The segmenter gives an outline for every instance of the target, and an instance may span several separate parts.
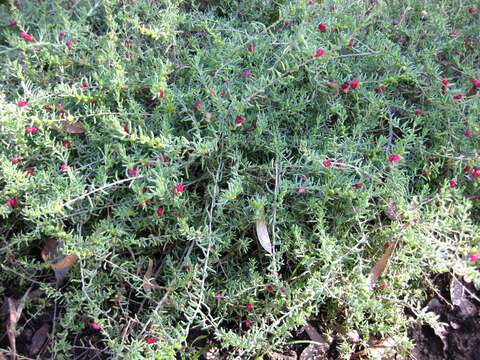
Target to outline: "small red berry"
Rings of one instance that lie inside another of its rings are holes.
[[[468,261],[471,263],[476,263],[478,261],[478,257],[476,253],[469,253],[468,256]]]
[[[147,337],[145,340],[147,344],[151,344],[150,345],[155,343],[156,342],[155,338],[151,337]]]
[[[34,168],[30,168],[26,170],[24,174],[26,176],[32,175],[34,172]]]
[[[422,109],[418,108],[416,109],[415,110],[415,115],[417,116],[421,116],[423,113]]]
[[[13,207],[17,206],[17,199],[14,197],[7,199],[5,205],[6,203],[6,206],[13,208]]]
[[[244,118],[242,116],[238,115],[237,117],[236,115],[235,121],[235,125],[238,127],[243,125],[244,123]]]
[[[165,94],[163,89],[160,89],[159,92],[159,98],[162,99],[164,98]]]
[[[473,6],[472,6],[468,8],[468,13],[471,14],[475,14],[477,11],[477,9]]]
[[[478,88],[480,88],[480,80],[474,79],[472,79],[471,82],[473,87]]]
[[[340,87],[343,92],[347,92],[350,86],[350,83],[346,82],[344,82]]]
[[[245,305],[245,309],[250,312],[253,311],[254,308],[253,305],[254,304],[248,303]]]
[[[127,170],[127,174],[132,177],[133,177],[137,176],[137,172],[136,168],[131,168]]]
[[[462,94],[458,94],[453,96],[452,95],[453,100],[458,101],[463,99],[464,95]]]
[[[322,163],[323,167],[328,168],[330,168],[332,166],[332,162],[331,162],[328,160],[324,160]]]
[[[243,326],[246,330],[250,329],[252,325],[252,321],[248,319],[246,319],[242,321]]]
[[[449,186],[452,190],[453,189],[457,186],[456,185],[455,179],[454,181],[453,179],[449,181]]]
[[[388,161],[393,164],[399,163],[401,159],[400,155],[396,154],[390,154],[388,157]]]
[[[62,162],[60,166],[60,171],[64,173],[68,172],[68,165],[64,162]]]
[[[324,54],[324,50],[322,48],[318,48],[315,52],[315,57],[318,58],[322,57]]]
[[[38,132],[38,128],[35,127],[31,125],[26,125],[25,127],[25,131],[28,133],[33,135],[37,133]]]
[[[324,23],[320,23],[317,25],[317,29],[321,32],[325,32],[327,29],[327,25]]]
[[[173,193],[174,196],[180,194],[184,191],[183,183],[178,183],[174,186]]]
[[[22,30],[19,34],[20,37],[26,42],[31,42],[33,40],[33,36],[23,31]]]
[[[162,217],[164,213],[164,211],[163,207],[157,207],[156,210],[156,214],[158,217]]]
[[[199,111],[201,109],[202,105],[202,104],[201,100],[196,100],[193,105],[193,110],[195,111]]]
[[[98,324],[99,323],[93,322],[89,324],[90,329],[96,332],[99,332],[101,329],[100,325]]]
[[[28,104],[26,100],[20,100],[17,102],[17,106],[20,108],[23,108],[27,106]]]
[[[472,168],[471,171],[471,175],[475,178],[480,178],[480,170],[476,168]]]
[[[358,87],[359,83],[360,82],[356,79],[353,79],[350,83],[350,87],[353,91],[354,90]]]

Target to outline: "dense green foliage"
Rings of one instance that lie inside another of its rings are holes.
[[[480,284],[477,265],[468,259],[478,248],[479,187],[478,155],[480,100],[471,79],[479,79],[479,13],[469,13],[466,1],[413,0],[382,2],[326,0],[318,3],[299,1],[133,1],[58,0],[41,2],[19,1],[18,8],[0,7],[0,253],[2,260],[0,296],[21,295],[28,287],[41,288],[44,300],[29,304],[28,313],[34,319],[57,305],[59,317],[51,347],[56,359],[69,358],[74,347],[90,341],[114,359],[129,354],[129,359],[173,358],[178,352],[192,358],[197,336],[205,335],[232,358],[267,354],[294,339],[296,330],[307,320],[318,318],[319,330],[328,333],[340,326],[360,333],[364,347],[370,337],[396,337],[400,352],[410,348],[406,328],[420,313],[430,274],[454,270]],[[53,272],[39,255],[46,238],[57,239],[64,253],[79,256],[63,286],[56,289]],[[399,242],[379,288],[370,291],[363,284],[387,242]],[[254,223],[265,218],[275,251],[270,256],[258,243]],[[142,279],[152,258],[156,287],[150,292]],[[341,341],[338,349],[346,358],[355,346]],[[86,334],[91,322],[101,325],[99,334]],[[326,32],[318,31],[318,23],[326,23]],[[318,48],[325,50],[323,56],[314,57]]]

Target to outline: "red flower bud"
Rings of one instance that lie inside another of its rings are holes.
[[[319,23],[317,26],[318,30],[321,32],[325,32],[327,29],[327,25],[324,23]]]
[[[244,118],[242,116],[238,115],[235,119],[235,123],[237,127],[242,126],[244,123]]]
[[[322,57],[324,54],[324,50],[322,48],[318,48],[315,52],[315,57],[318,58]]]
[[[22,30],[19,34],[20,37],[26,42],[31,42],[33,40],[33,36],[23,31]]]
[[[328,168],[329,168],[333,165],[332,164],[329,160],[324,160],[322,163],[323,167]]]
[[[137,172],[136,168],[131,168],[127,170],[127,174],[132,177],[133,177],[137,176]]]
[[[476,8],[473,6],[472,6],[468,8],[468,13],[473,15],[474,14],[477,12]]]
[[[156,214],[158,217],[162,217],[164,213],[164,211],[163,207],[157,207],[156,210]]]
[[[6,206],[13,208],[13,207],[17,206],[17,199],[14,197],[7,199],[5,205],[6,203]]]
[[[360,82],[356,79],[353,79],[350,83],[350,87],[353,91],[354,90],[358,87],[359,83]]]
[[[453,179],[449,181],[449,186],[452,190],[453,189],[457,186],[456,185],[455,179],[454,181]]]
[[[253,305],[254,304],[248,303],[245,305],[245,309],[250,312],[253,311],[254,308]]]
[[[17,102],[17,106],[20,108],[26,107],[28,104],[26,100],[20,100]]]
[[[400,155],[396,154],[390,154],[388,157],[388,161],[393,164],[399,163],[401,159]]]

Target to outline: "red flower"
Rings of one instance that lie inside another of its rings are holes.
[[[390,154],[388,157],[388,161],[393,164],[399,163],[401,159],[400,155],[396,154]]]
[[[99,332],[101,329],[100,325],[98,323],[94,322],[93,322],[89,324],[89,328],[94,331],[97,332]]]
[[[202,102],[200,100],[196,100],[193,105],[193,109],[194,111],[198,111],[200,110],[202,106]]]
[[[350,83],[346,82],[344,82],[340,87],[342,91],[347,92],[350,86]]]
[[[324,160],[322,163],[323,167],[328,168],[329,168],[333,165],[332,164],[329,160]]]
[[[472,168],[471,171],[471,175],[475,178],[480,178],[480,170],[476,168]]]
[[[28,133],[33,135],[37,133],[38,132],[38,128],[35,127],[31,125],[26,125],[25,127],[25,131]]]
[[[127,172],[129,176],[133,177],[137,176],[137,172],[136,168],[131,168],[127,170]]]
[[[17,157],[14,157],[10,159],[10,160],[12,164],[16,164],[20,162],[21,160],[21,159]]]
[[[354,47],[353,46],[353,42],[354,43],[353,39],[349,39],[347,42],[347,46],[350,48]]]
[[[466,129],[468,130],[465,130],[463,134],[464,134],[465,137],[471,138],[472,136],[473,135],[471,130],[470,129]]]
[[[354,90],[358,87],[359,83],[360,82],[356,79],[352,79],[352,81],[350,83],[350,87],[353,91]]]
[[[22,30],[19,34],[20,37],[26,42],[31,42],[33,40],[33,36],[23,31]]]
[[[67,49],[70,50],[71,50],[72,46],[72,40],[70,39],[68,40],[67,40],[65,44]]]
[[[476,253],[472,253],[468,254],[468,261],[472,263],[476,263],[478,261],[478,257]]]
[[[60,166],[60,171],[64,173],[68,172],[68,165],[64,162],[62,162]]]
[[[215,300],[215,301],[220,302],[222,298],[222,296],[220,292],[215,292],[213,296]]]
[[[13,207],[17,206],[17,199],[14,197],[7,199],[5,205],[6,203],[6,206],[13,208]]]
[[[182,193],[184,191],[183,184],[184,183],[177,183],[174,187],[173,191],[173,195],[175,196]]]
[[[306,191],[304,187],[301,187],[297,189],[297,194],[300,195],[304,195]]]
[[[150,345],[155,343],[156,342],[155,338],[151,337],[147,337],[145,340],[147,344],[151,344]]]
[[[453,100],[458,101],[462,99],[463,99],[464,95],[462,94],[459,94],[452,96]]]
[[[322,48],[318,48],[315,52],[315,57],[318,58],[322,57],[324,54],[324,50]]]
[[[165,94],[163,89],[160,89],[159,92],[159,98],[162,98],[160,99],[164,98]]]
[[[88,84],[86,80],[84,80],[86,79],[82,80],[81,84],[81,88],[85,90],[88,86]]]
[[[251,52],[252,54],[255,47],[255,44],[248,44],[246,48],[247,52],[251,54]]]
[[[245,305],[245,309],[250,312],[253,311],[254,308],[253,305],[254,304],[248,303]]]
[[[28,104],[26,100],[19,100],[17,103],[18,107],[21,108],[26,107]]]
[[[478,88],[480,88],[480,80],[474,79],[472,79],[471,82],[473,87]]]
[[[26,176],[32,175],[34,172],[34,168],[30,168],[26,170],[24,174]]]
[[[244,118],[242,116],[238,115],[235,119],[235,123],[237,127],[242,126],[244,123]]]
[[[321,22],[321,23],[318,24],[317,27],[320,32],[325,32],[327,30],[327,26],[326,24]]]
[[[453,179],[449,181],[449,186],[452,190],[453,189],[457,186],[456,185],[455,179],[454,181]]]
[[[473,6],[472,6],[468,8],[468,13],[471,14],[475,14],[477,11],[475,7]]]
[[[157,207],[156,210],[156,214],[158,217],[162,217],[164,213],[164,211],[163,207]]]

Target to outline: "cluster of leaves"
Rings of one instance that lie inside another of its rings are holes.
[[[51,351],[60,359],[89,341],[113,356],[127,352],[139,358],[174,358],[178,352],[189,353],[203,335],[232,356],[262,355],[286,344],[306,319],[319,318],[324,332],[337,326],[358,331],[365,347],[370,337],[396,336],[400,350],[412,346],[405,333],[410,320],[403,309],[418,310],[427,290],[425,279],[433,272],[454,271],[480,285],[477,263],[480,173],[477,147],[480,130],[479,16],[472,4],[457,1],[411,0],[396,3],[336,1],[188,1],[184,0],[130,1],[21,1],[14,7],[0,7],[0,233],[2,265],[0,294],[6,295],[35,285],[60,309]],[[61,248],[73,260],[66,284],[58,289],[40,249],[53,238]],[[268,253],[259,244],[256,229],[259,223],[271,242]],[[346,358],[356,347],[343,338],[339,350]],[[386,243],[388,257],[370,274]],[[48,303],[30,304],[39,313],[52,311]],[[377,285],[388,258],[391,262]]]

